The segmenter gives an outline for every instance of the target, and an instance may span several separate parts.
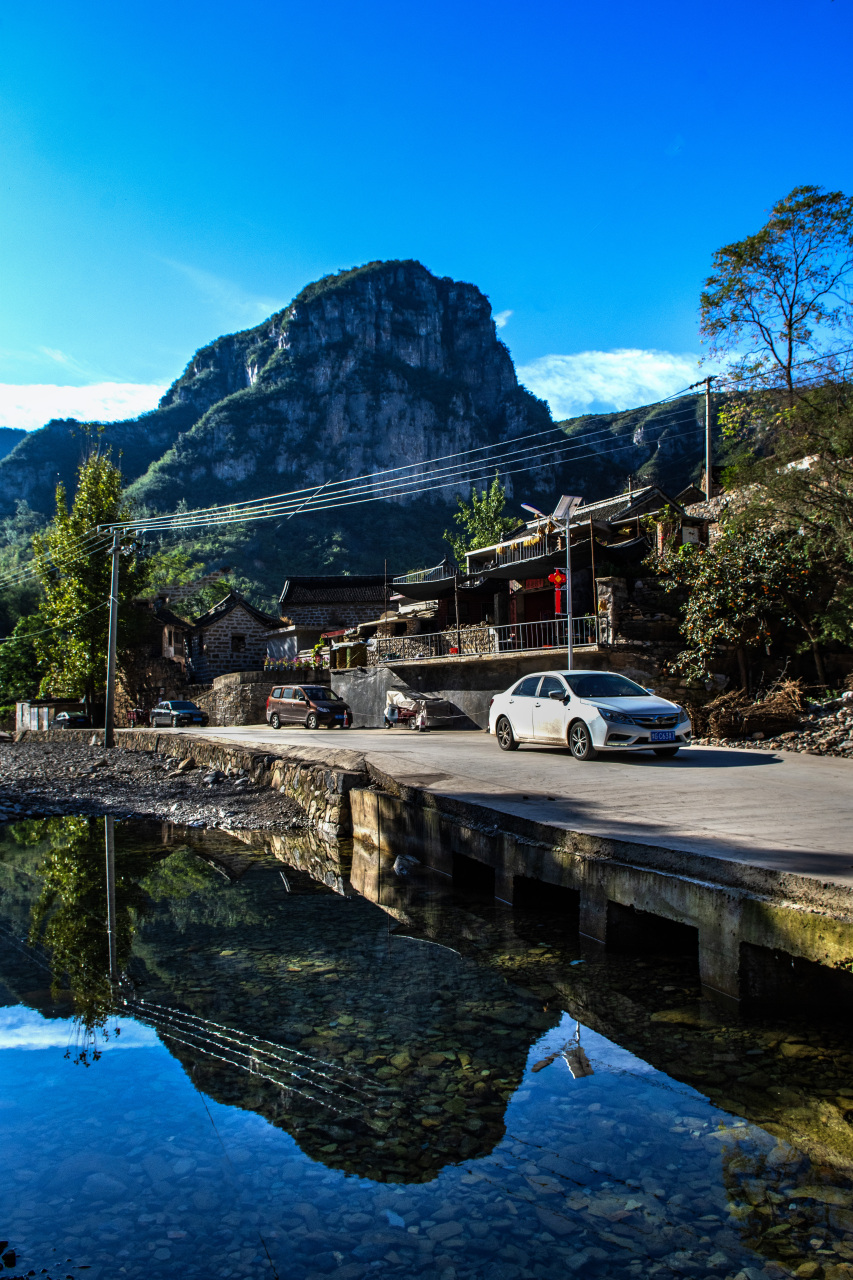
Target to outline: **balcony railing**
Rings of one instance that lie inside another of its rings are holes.
[[[475,552],[469,553],[467,557],[469,573],[475,573],[488,568],[497,568],[517,564],[521,565],[544,555],[556,552],[559,548],[558,536],[554,533],[544,533],[500,545],[489,550],[487,555]]]
[[[457,629],[451,627],[442,632],[377,638],[376,647],[369,652],[369,663],[378,665],[388,663],[508,653],[544,649],[567,649],[567,622],[564,618],[538,622],[520,623],[501,626],[482,625]],[[572,639],[574,647],[592,646],[607,642],[607,619],[603,616],[590,615],[572,618]]]
[[[443,581],[454,577],[455,569],[445,561],[438,565],[431,568],[411,572],[407,574],[394,577],[391,581],[392,586],[398,587],[412,584]]]

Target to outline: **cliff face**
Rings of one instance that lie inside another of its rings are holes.
[[[248,498],[419,461],[550,425],[550,416],[544,404],[519,387],[508,351],[497,339],[488,301],[475,286],[437,278],[416,262],[374,264],[309,286],[288,308],[254,330],[223,339],[199,352],[162,404],[199,407],[219,392],[219,400],[134,487],[135,496],[157,507],[170,507],[203,485],[205,503]],[[444,507],[453,494],[449,489],[425,500]]]
[[[498,339],[487,298],[473,285],[436,277],[415,261],[377,262],[312,283],[286,308],[255,328],[221,338],[199,350],[153,412],[130,421],[106,425],[98,440],[120,460],[132,497],[150,509],[164,511],[252,499],[419,462],[551,427],[547,406],[519,386],[509,353]],[[351,572],[402,571],[438,561],[448,550],[442,534],[451,525],[457,489],[450,487],[423,494],[198,535],[191,545],[210,568],[227,562],[270,603],[286,574]],[[552,453],[559,435],[546,437],[534,467],[502,476],[515,511],[524,497],[546,511],[560,492],[580,493],[590,500],[622,489],[627,475],[660,481],[674,494],[699,473],[701,454],[694,399],[674,405],[585,417],[561,425],[576,447],[559,461]],[[11,514],[21,498],[46,516],[51,514],[57,478],[73,493],[76,469],[91,441],[77,421],[54,421],[23,439],[0,463],[0,516]]]

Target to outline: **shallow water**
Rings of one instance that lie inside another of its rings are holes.
[[[0,1120],[6,1175],[0,1184],[0,1234],[17,1253],[16,1269],[66,1276],[403,1277],[556,1277],[853,1276],[853,1039],[847,1031],[797,1017],[756,1019],[721,1011],[701,998],[691,958],[618,956],[583,950],[565,917],[519,912],[455,895],[445,879],[417,869],[403,879],[381,864],[377,892],[385,909],[351,891],[339,856],[331,870],[305,842],[117,824],[115,942],[121,983],[110,984],[103,821],[52,818],[0,830]]]

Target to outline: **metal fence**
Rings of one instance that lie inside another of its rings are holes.
[[[522,565],[527,562],[557,551],[559,547],[558,535],[543,533],[500,545],[491,550],[488,560],[476,558],[483,553],[474,552],[467,555],[468,573],[476,573],[489,567],[495,568],[518,564]]]
[[[545,649],[567,649],[567,620],[563,618],[539,622],[519,623],[501,626],[482,625],[448,629],[442,632],[378,638],[368,660],[376,664],[464,656],[477,656]],[[572,642],[575,647],[593,646],[607,641],[607,618],[594,615],[572,618]]]
[[[445,581],[454,577],[456,570],[445,562],[428,569],[418,570],[392,578],[391,585],[395,587],[400,587],[410,584]]]

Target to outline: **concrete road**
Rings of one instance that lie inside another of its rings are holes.
[[[272,730],[266,725],[227,729],[171,730],[273,750],[294,746],[355,751],[400,782],[575,831],[731,859],[853,886],[853,761],[780,752],[693,747],[666,761],[647,754],[577,763],[565,750],[549,747],[524,747],[513,753],[501,753],[494,738],[482,732],[437,731],[421,735],[408,730]]]

